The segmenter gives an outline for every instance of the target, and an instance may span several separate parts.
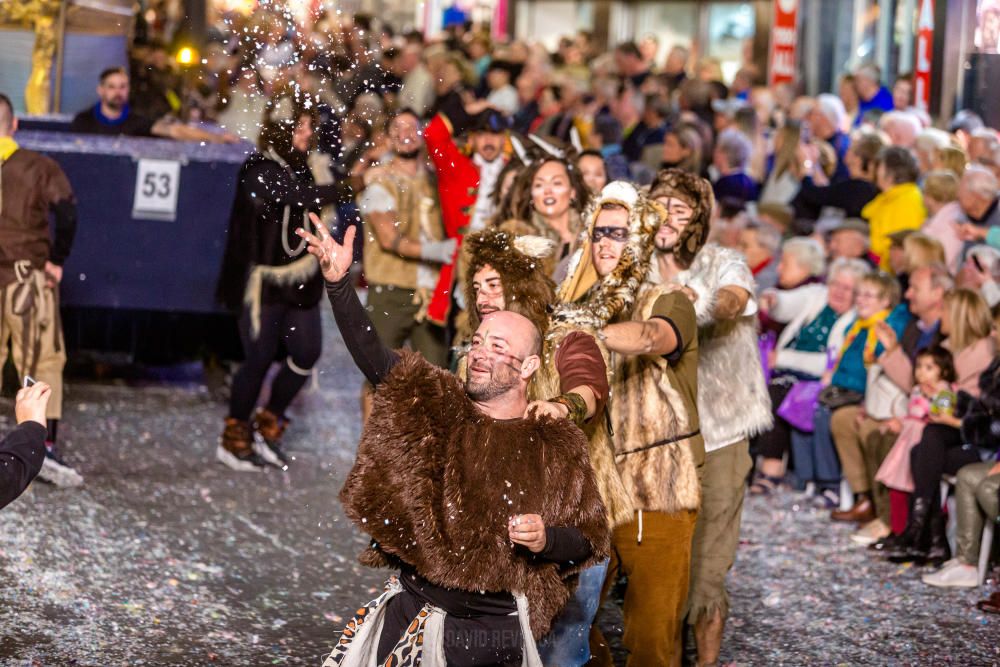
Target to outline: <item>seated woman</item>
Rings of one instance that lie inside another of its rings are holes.
[[[809,284],[794,290],[776,290],[765,292],[760,304],[769,308],[769,317],[786,324],[768,361],[772,372],[768,390],[775,413],[795,384],[802,381],[818,380],[829,367],[829,362],[840,350],[848,327],[855,319],[853,308],[855,291],[859,281],[870,271],[867,263],[856,259],[842,259],[832,263],[827,284]],[[772,430],[755,437],[752,442],[755,453],[760,456],[759,472],[751,488],[751,494],[766,494],[776,489],[784,473],[783,457],[789,452],[792,427],[776,414]]]
[[[901,535],[887,538],[883,553],[893,562],[927,562],[939,565],[949,558],[949,549],[945,533],[945,516],[941,511],[940,484],[942,475],[955,474],[966,465],[979,462],[978,449],[965,442],[960,431],[961,420],[954,415],[936,414],[925,428],[919,443],[912,449],[910,460],[914,486],[905,530]],[[947,339],[943,345],[954,355],[957,376],[956,387],[975,397],[979,396],[979,376],[988,368],[995,354],[996,346],[993,338],[991,312],[979,293],[959,287],[946,294],[940,329]],[[892,369],[886,365],[887,374]]]
[[[863,401],[869,367],[884,350],[875,333],[877,323],[886,322],[899,337],[910,318],[905,307],[899,307],[900,296],[898,283],[888,274],[876,270],[861,279],[855,298],[856,317],[847,332],[836,366],[825,373],[822,379],[826,385],[821,394],[813,422],[814,433],[793,432],[791,440],[796,475],[801,483],[815,481],[821,504],[830,510],[839,505],[840,465],[832,438],[830,423],[832,414],[837,410],[859,404]]]
[[[810,284],[821,284],[826,268],[826,263],[823,248],[815,239],[795,237],[785,241],[782,245],[780,258],[777,268],[777,288],[786,292]],[[762,330],[780,332],[784,325],[762,310],[760,317]]]

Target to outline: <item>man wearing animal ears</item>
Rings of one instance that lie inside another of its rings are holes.
[[[725,582],[738,546],[745,482],[751,467],[748,438],[772,427],[773,413],[761,367],[757,333],[757,308],[753,275],[742,254],[715,244],[705,245],[714,198],[709,181],[679,169],[664,169],[657,175],[648,195],[666,208],[669,214],[656,232],[649,282],[680,290],[693,301],[699,331],[698,392],[699,419],[706,454],[702,476],[702,500],[692,542],[690,586],[685,614],[687,623],[693,626],[699,665],[713,665],[718,660],[729,603]]]
[[[357,459],[339,495],[347,516],[373,540],[360,559],[367,566],[399,568],[382,595],[357,612],[324,664],[330,667],[360,667],[376,664],[417,664],[433,667],[453,666],[542,667],[534,642],[546,634],[554,618],[569,598],[577,572],[607,557],[610,530],[589,462],[586,438],[569,420],[524,416],[528,410],[527,385],[540,366],[541,334],[528,318],[513,312],[491,312],[479,325],[472,339],[466,382],[426,361],[419,353],[389,350],[381,343],[347,278],[354,227],[338,245],[321,224],[314,235],[299,229],[320,264],[337,324],[355,363],[376,388],[374,407],[360,440]]]
[[[562,325],[594,330],[605,347],[612,353],[610,415],[614,460],[631,507],[627,521],[613,529],[611,557],[603,594],[621,574],[629,578],[624,604],[624,644],[629,652],[627,665],[670,665],[679,659],[685,606],[688,592],[692,538],[701,498],[699,472],[704,460],[704,445],[699,426],[697,401],[698,334],[694,306],[683,292],[647,281],[655,236],[666,214],[663,206],[640,195],[632,185],[618,180],[604,187],[588,221],[588,234],[581,248],[571,257],[567,277],[557,292],[562,303],[552,317]],[[595,664],[613,665],[606,643],[595,628],[592,646]]]
[[[631,519],[631,506],[614,463],[604,407],[608,394],[606,353],[591,333],[550,321],[549,310],[556,302],[555,287],[547,272],[545,259],[551,256],[556,242],[536,236],[516,236],[506,231],[486,230],[466,237],[464,247],[466,272],[464,286],[471,328],[476,329],[485,318],[502,311],[519,313],[532,321],[545,336],[540,366],[527,390],[530,402],[526,411],[574,420],[588,437],[590,462],[602,500],[608,511],[609,529]],[[574,594],[556,618],[551,633],[538,645],[544,664],[566,667],[586,664],[590,657],[589,633],[598,605],[608,562],[604,560],[582,571]],[[464,366],[460,361],[460,376]]]

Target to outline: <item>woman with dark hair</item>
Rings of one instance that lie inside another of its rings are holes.
[[[514,219],[499,222],[500,229],[518,235],[536,235],[556,242],[556,251],[552,257],[545,259],[547,274],[552,275],[560,261],[575,250],[583,227],[581,214],[589,202],[591,195],[580,173],[571,160],[561,156],[557,157],[547,150],[548,156],[531,162],[518,176],[513,185],[511,195],[518,205],[513,211]]]
[[[257,152],[251,155],[241,170],[237,197],[230,222],[227,246],[217,293],[221,302],[240,314],[238,324],[246,360],[234,376],[228,416],[216,456],[220,462],[237,471],[259,471],[266,462],[284,469],[288,464],[279,442],[288,423],[285,410],[309,377],[320,354],[322,335],[318,304],[323,294],[323,284],[316,260],[306,252],[305,243],[293,231],[301,226],[309,227],[308,213],[341,198],[345,184],[315,185],[307,160],[313,134],[313,115],[301,100],[284,94],[269,101]],[[268,404],[254,413],[265,375],[281,348],[287,355],[271,386]]]
[[[582,152],[576,159],[576,165],[591,195],[597,195],[609,181],[607,165],[603,156],[600,151],[591,149]]]
[[[818,219],[824,207],[835,207],[844,210],[846,218],[859,218],[863,208],[879,194],[879,190],[875,183],[876,173],[876,160],[879,153],[885,145],[879,136],[872,133],[855,135],[848,150],[845,154],[844,163],[848,170],[848,178],[831,185],[826,185],[814,181],[813,173],[818,173],[810,168],[802,180],[799,192],[791,202],[797,218],[812,220]]]

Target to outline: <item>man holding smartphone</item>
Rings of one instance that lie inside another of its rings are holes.
[[[51,387],[44,383],[32,381],[31,386],[22,389],[18,392],[15,405],[15,414],[18,425],[16,429],[0,440],[0,510],[18,497],[38,474],[42,467],[45,458],[46,410],[51,393]]]
[[[54,160],[36,152],[20,148],[14,139],[17,123],[9,98],[0,93],[0,368],[6,360],[9,348],[20,378],[31,374],[50,386],[51,400],[47,401],[46,426],[46,456],[40,477],[59,486],[77,486],[83,482],[82,477],[59,457],[55,444],[62,405],[62,374],[66,359],[59,313],[59,286],[63,271],[62,266],[69,254],[76,228],[77,215],[75,198],[66,176]],[[49,215],[54,218],[54,237],[49,235]]]

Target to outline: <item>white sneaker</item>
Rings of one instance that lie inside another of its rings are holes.
[[[891,531],[880,519],[876,519],[867,523],[859,530],[852,534],[849,538],[855,543],[863,546],[867,546],[889,535]]]
[[[922,581],[926,584],[933,586],[941,587],[973,588],[979,586],[977,567],[969,565],[960,562],[949,567],[943,567],[937,571],[923,576]]]
[[[936,573],[942,572],[947,569],[960,565],[964,565],[963,561],[956,557],[949,560],[942,564],[935,572]]]
[[[264,462],[254,452],[245,458],[238,457],[229,451],[220,444],[217,448],[216,457],[219,462],[234,470],[242,472],[261,472],[264,468]]]
[[[42,480],[61,488],[77,487],[83,484],[84,480],[82,476],[72,468],[56,461],[52,457],[46,456],[38,476]]]

